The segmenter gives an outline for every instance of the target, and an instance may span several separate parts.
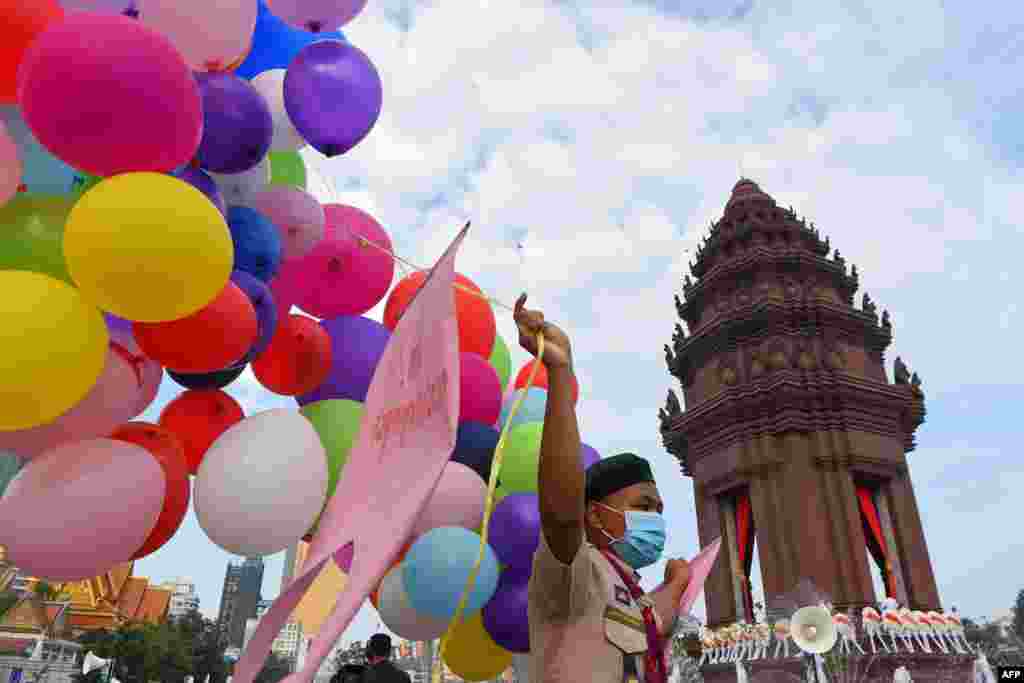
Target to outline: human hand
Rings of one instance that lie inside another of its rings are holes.
[[[571,367],[571,346],[568,336],[561,329],[549,322],[545,321],[543,313],[525,308],[527,296],[524,292],[518,299],[515,306],[514,318],[519,331],[519,344],[536,358],[538,352],[536,334],[542,332],[544,339],[544,355],[542,361],[547,368],[562,368]]]
[[[669,559],[665,568],[665,585],[673,584],[677,586],[684,587],[689,583],[690,575],[690,565],[686,560],[680,559]]]

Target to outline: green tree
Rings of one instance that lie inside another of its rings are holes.
[[[1012,625],[1012,630],[1014,634],[1019,641],[1024,642],[1024,588],[1018,592],[1013,610],[1014,615]]]

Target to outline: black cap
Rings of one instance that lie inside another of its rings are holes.
[[[586,502],[599,501],[614,493],[634,484],[646,482],[655,482],[651,467],[648,461],[632,453],[620,453],[620,454],[599,460],[588,468],[586,472],[585,494]]]
[[[372,635],[369,640],[366,648],[368,655],[379,657],[390,657],[392,649],[392,642],[389,635],[381,633]]]

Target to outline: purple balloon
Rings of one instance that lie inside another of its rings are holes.
[[[495,643],[513,653],[524,654],[530,651],[528,619],[528,584],[530,573],[524,570],[506,569],[500,576],[497,590],[491,599],[482,610],[482,619],[484,627]]]
[[[490,544],[501,562],[509,567],[527,570],[532,566],[533,556],[538,546],[541,527],[538,496],[532,493],[514,493],[508,495],[496,505],[490,519],[489,530]]]
[[[287,70],[283,86],[285,107],[289,117],[296,129],[309,144],[329,158],[348,152],[365,138],[379,118],[382,107],[382,83],[378,72],[365,53],[350,44],[335,40],[324,40],[309,44],[301,50]]]
[[[265,99],[249,82],[225,72],[195,74],[202,98],[203,114],[203,134],[196,156],[202,168],[215,173],[231,174],[244,172],[256,166],[268,153],[273,135],[273,124],[272,117]]]
[[[132,322],[109,313],[104,312],[103,314],[109,331],[111,333],[123,333],[132,336]]]
[[[226,214],[227,209],[225,201],[223,196],[212,177],[200,169],[194,167],[188,166],[174,172],[173,175],[191,185],[201,192],[219,209],[222,214]]]
[[[239,270],[234,270],[231,275],[231,281],[243,291],[249,298],[256,312],[258,320],[258,333],[257,338],[250,350],[236,365],[244,365],[252,361],[266,349],[275,333],[278,321],[277,309],[272,294],[268,285],[250,273]]]
[[[342,316],[320,322],[331,338],[332,367],[327,380],[313,392],[295,397],[300,406],[317,401],[333,399],[346,399],[361,403],[365,402],[370,383],[378,363],[391,334],[389,330],[378,322],[362,316]]]
[[[584,471],[592,465],[600,460],[601,458],[600,454],[590,445],[583,443],[581,450],[581,458]]]

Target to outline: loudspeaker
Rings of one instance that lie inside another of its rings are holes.
[[[790,634],[797,647],[804,652],[811,654],[820,654],[830,651],[834,646],[837,640],[837,632],[832,620],[832,614],[826,609],[819,606],[810,606],[799,609],[790,620]]]
[[[90,652],[85,655],[82,670],[83,676],[94,670],[102,668],[109,664],[110,660],[100,658]]]

